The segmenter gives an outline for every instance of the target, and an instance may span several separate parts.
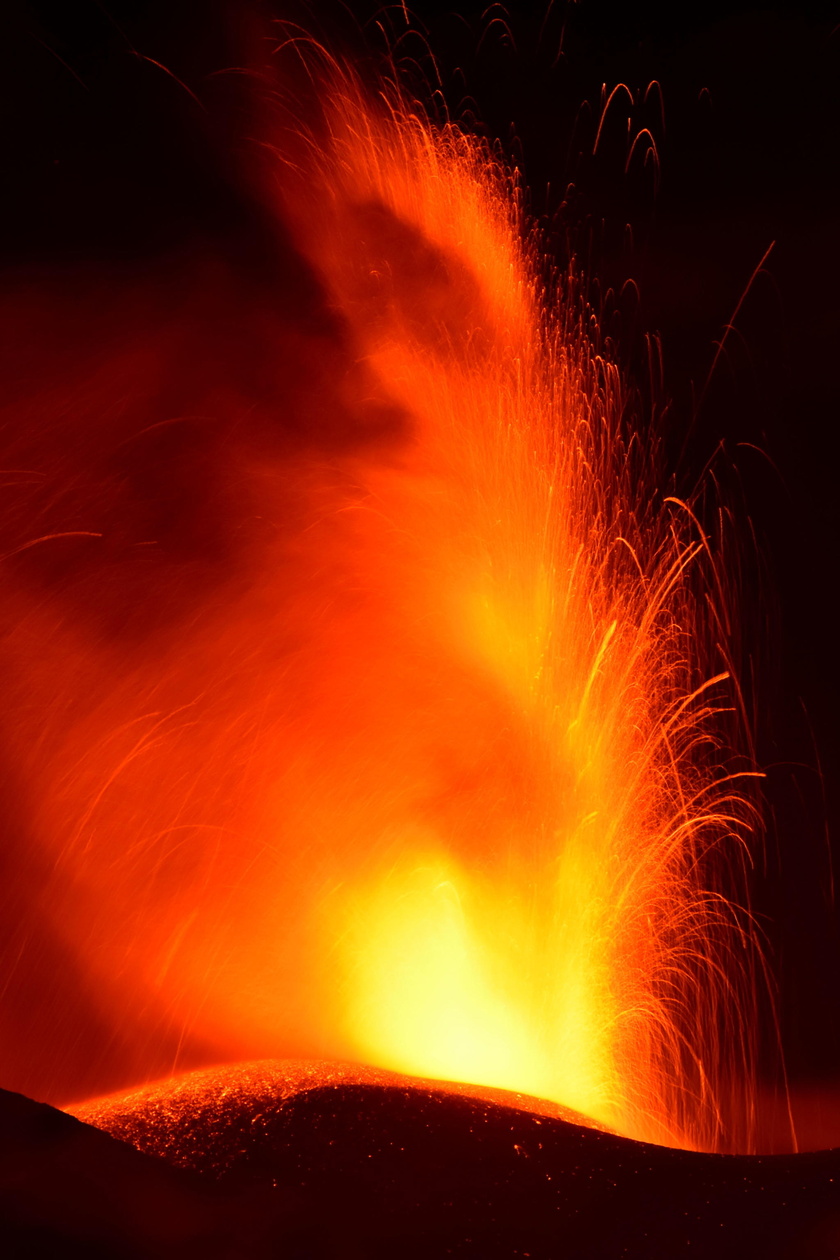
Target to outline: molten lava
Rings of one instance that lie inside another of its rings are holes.
[[[740,980],[728,954],[743,945],[734,915],[710,882],[709,850],[743,834],[748,814],[732,773],[721,767],[718,713],[727,704],[726,673],[711,675],[704,653],[698,561],[708,544],[685,504],[660,501],[654,467],[622,416],[626,401],[616,370],[593,346],[573,277],[550,281],[521,214],[518,186],[485,147],[451,126],[436,129],[391,99],[389,110],[369,107],[351,81],[333,87],[326,110],[327,143],[316,147],[304,182],[282,198],[304,250],[348,324],[372,390],[403,416],[404,439],[384,457],[356,464],[352,510],[359,590],[385,603],[364,608],[350,640],[342,623],[332,659],[354,662],[350,709],[362,717],[340,785],[359,780],[361,766],[379,767],[340,826],[344,851],[362,847],[370,856],[330,901],[330,914],[345,924],[335,955],[344,972],[349,1034],[361,1057],[403,1070],[518,1089],[557,1100],[636,1135],[715,1143],[727,1035],[743,1014],[730,993]]]
[[[746,1143],[745,1119],[731,1099],[750,1077],[751,942],[744,918],[720,893],[749,828],[748,772],[732,767],[725,714],[734,704],[721,657],[714,552],[690,508],[662,493],[651,438],[641,430],[574,275],[551,276],[523,212],[519,183],[481,142],[408,109],[394,91],[370,101],[349,72],[323,83],[322,118],[307,132],[274,113],[267,124],[260,194],[311,269],[300,319],[274,310],[267,281],[256,299],[220,259],[188,259],[170,290],[111,293],[45,387],[19,386],[14,459],[24,506],[9,527],[15,572],[8,629],[14,745],[33,799],[43,912],[76,960],[98,1019],[131,1042],[126,1079],[218,1057],[326,1054],[429,1077],[468,1081],[550,1098],[634,1137],[713,1148]]]

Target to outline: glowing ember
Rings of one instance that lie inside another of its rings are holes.
[[[15,543],[21,556],[64,540],[101,551],[68,567],[63,596],[77,622],[21,584],[9,651],[27,688],[13,696],[22,757],[39,800],[36,833],[52,859],[43,904],[95,985],[96,1001],[130,1030],[146,1021],[137,1073],[160,1074],[162,1028],[173,1029],[191,1056],[328,1053],[414,1074],[476,1082],[554,1099],[632,1136],[711,1147],[747,1142],[743,1116],[728,1099],[749,1081],[750,939],[719,889],[726,848],[738,851],[751,814],[728,758],[719,714],[730,706],[728,683],[703,645],[715,560],[688,507],[663,497],[646,437],[632,433],[619,374],[604,355],[574,276],[550,279],[522,216],[517,185],[482,145],[452,127],[437,130],[390,95],[372,106],[348,74],[325,85],[323,126],[290,141],[272,133],[266,194],[320,279],[329,312],[303,331],[252,308],[239,338],[278,339],[292,385],[265,384],[259,412],[210,354],[201,360],[200,391],[191,393],[184,328],[210,329],[215,310],[248,308],[231,277],[207,264],[184,280],[193,295],[163,323],[154,303],[105,344],[101,362],[74,364],[22,414],[50,415],[53,432],[21,437],[17,465],[33,470],[38,528]],[[182,476],[153,488],[173,505],[195,471],[170,444],[193,425],[211,466],[201,510],[226,521],[233,560],[210,580],[211,556],[152,555],[166,524],[150,510],[132,517],[123,544],[113,526],[113,499],[154,457]],[[305,436],[271,437],[267,415],[294,407]],[[148,609],[144,635],[124,632],[120,607]],[[94,467],[73,442],[81,430],[105,448]],[[170,383],[184,373],[188,404]]]

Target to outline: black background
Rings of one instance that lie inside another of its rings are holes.
[[[561,264],[576,250],[627,369],[665,417],[666,490],[689,495],[709,465],[739,523],[740,567],[733,598],[741,607],[744,687],[753,716],[757,760],[766,771],[767,834],[752,890],[778,979],[783,1040],[792,1084],[840,1083],[840,934],[832,887],[832,858],[840,859],[840,681],[837,646],[838,464],[838,142],[840,131],[840,11],[814,3],[671,5],[665,15],[650,5],[558,4],[532,18],[471,4],[446,14],[415,4],[415,34],[406,37],[401,9],[320,4],[309,8],[103,0],[5,5],[5,64],[2,79],[2,256],[8,271],[43,276],[56,266],[121,265],[163,256],[199,237],[234,240],[251,219],[228,156],[236,143],[236,91],[220,94],[213,73],[252,57],[255,24],[281,14],[376,62],[387,46],[415,84],[439,73],[450,113],[495,137],[524,172],[532,213],[540,220]],[[649,127],[658,151],[658,175],[640,143],[625,172],[628,115],[632,134]],[[661,338],[664,379],[649,388],[643,333]],[[603,95],[626,83],[608,111],[597,153],[593,151]],[[744,297],[717,361],[715,348]],[[773,249],[745,296],[749,280],[773,241]],[[624,284],[630,276],[639,284],[640,300]]]

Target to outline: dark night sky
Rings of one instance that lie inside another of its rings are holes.
[[[606,289],[632,276],[641,288],[641,307],[623,304],[614,322],[632,373],[644,374],[639,345],[644,329],[661,335],[665,367],[658,402],[668,404],[667,441],[674,487],[685,494],[721,443],[714,465],[727,497],[757,540],[743,545],[744,670],[755,670],[756,753],[769,772],[767,792],[771,817],[766,877],[757,878],[756,906],[770,918],[769,936],[781,964],[783,1030],[793,1080],[840,1076],[840,929],[830,906],[831,848],[840,861],[840,677],[836,647],[838,524],[838,158],[840,95],[840,10],[816,3],[671,5],[668,18],[645,3],[619,6],[581,0],[535,18],[510,17],[511,42],[501,21],[481,20],[482,4],[440,17],[428,5],[413,6],[435,49],[452,113],[467,108],[523,162],[534,214],[540,215],[562,258],[572,242]],[[212,110],[205,116],[171,78],[131,53],[139,51],[215,101],[208,74],[242,59],[225,30],[222,4],[106,0],[8,3],[4,15],[2,252],[14,271],[110,260],[117,266],[180,248],[195,235],[233,239],[249,220],[222,154],[228,138]],[[623,173],[627,99],[615,102],[597,156],[592,151],[603,83],[631,89],[633,129],[651,128],[660,156],[659,185],[638,159]],[[776,245],[743,305],[707,388],[715,345],[771,241]],[[321,31],[337,30],[353,44],[362,39],[340,5],[313,5]],[[417,38],[399,45],[406,58],[424,56]],[[665,126],[655,92],[641,99],[651,79],[661,84]]]

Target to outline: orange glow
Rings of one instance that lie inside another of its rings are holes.
[[[635,1136],[713,1144],[720,1138],[716,1098],[729,1019],[739,1019],[726,986],[739,983],[737,963],[718,975],[720,937],[738,938],[727,906],[708,886],[704,857],[722,839],[742,836],[748,811],[715,758],[717,713],[726,703],[726,674],[705,675],[699,601],[690,588],[704,543],[684,505],[658,500],[653,465],[622,425],[622,384],[587,336],[573,278],[546,288],[539,251],[524,242],[516,186],[482,146],[451,127],[436,131],[412,114],[372,112],[346,83],[332,95],[327,115],[330,144],[319,152],[307,194],[291,203],[300,239],[349,324],[365,371],[410,420],[408,441],[385,465],[365,467],[359,524],[399,631],[381,642],[372,623],[359,638],[378,647],[363,689],[388,710],[364,728],[385,734],[387,781],[409,791],[376,826],[374,856],[330,900],[330,924],[347,923],[334,952],[345,976],[348,1032],[361,1058],[401,1070],[498,1085],[556,1099]]]
[[[54,427],[51,450],[72,449],[72,434],[114,424],[122,451],[170,425],[227,417],[214,457],[213,507],[231,539],[233,561],[210,581],[197,560],[119,585],[141,552],[108,555],[72,587],[74,615],[21,589],[9,646],[20,748],[34,799],[38,845],[50,857],[44,908],[89,978],[93,1003],[136,1039],[124,1075],[161,1075],[164,1031],[181,1046],[171,1067],[223,1056],[329,1055],[408,1073],[495,1086],[553,1099],[632,1136],[713,1148],[746,1142],[742,1117],[728,1107],[729,1087],[749,1077],[749,942],[735,910],[718,894],[728,850],[737,855],[750,820],[718,716],[732,705],[726,675],[706,645],[713,557],[689,509],[662,496],[647,439],[628,427],[626,395],[572,277],[550,277],[521,213],[517,183],[477,141],[408,112],[394,96],[371,105],[348,74],[325,89],[324,129],[272,140],[262,192],[313,268],[338,331],[302,330],[252,311],[223,267],[191,263],[182,304],[167,318],[153,304],[142,334],[128,326],[99,362],[81,361],[37,402]],[[198,394],[161,413],[154,390],[177,371],[184,330],[227,306],[278,349],[277,373],[298,372],[306,437],[272,446],[211,354]],[[106,537],[107,502],[77,509],[71,496],[46,498],[40,538],[72,529]],[[167,611],[138,638],[108,630],[117,597]],[[72,483],[74,453],[55,477]]]

